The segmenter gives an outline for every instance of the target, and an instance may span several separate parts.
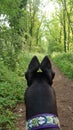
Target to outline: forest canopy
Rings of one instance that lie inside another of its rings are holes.
[[[42,2],[41,0],[16,0],[10,1],[12,0],[7,0],[3,1],[1,0],[0,3],[0,46],[1,54],[2,58],[4,58],[3,49],[6,50],[8,56],[10,52],[13,56],[16,52],[16,57],[21,50],[24,50],[25,52],[25,48],[29,48],[29,50],[33,49],[34,48],[39,48],[43,49],[43,44],[45,47],[45,43],[50,52],[58,51],[60,52],[65,51],[63,52],[72,51],[73,49],[73,43],[72,45],[73,37],[73,1],[71,0],[51,0],[53,1],[47,0]]]
[[[73,1],[71,0],[42,0],[12,0],[0,0],[0,61],[11,70],[14,71],[15,71],[20,62],[19,60],[24,54],[28,55],[28,52],[30,55],[32,51],[33,55],[35,54],[35,52],[46,55],[47,53],[52,59],[54,58],[58,55],[62,57],[62,54],[64,54],[64,56],[67,56],[70,63],[70,64],[73,63],[71,56],[72,58],[73,56],[72,52],[73,50]]]

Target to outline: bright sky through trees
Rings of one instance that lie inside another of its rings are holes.
[[[9,27],[9,25],[8,21],[6,17],[6,15],[1,14],[0,19],[0,26],[7,25],[5,26]]]
[[[50,2],[47,0],[42,0],[44,1],[41,0],[40,9],[40,10],[42,13],[43,15],[44,13],[47,18],[51,18],[52,14],[56,13],[55,12],[55,9],[57,9],[58,11],[59,7],[58,3],[57,3],[50,1]]]

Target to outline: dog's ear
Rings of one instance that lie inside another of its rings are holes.
[[[55,75],[55,73],[52,69],[52,66],[50,61],[48,57],[49,56],[45,56],[40,66],[41,70],[46,74],[48,81],[50,84],[51,86],[52,82],[52,81]]]
[[[45,69],[51,69],[51,63],[48,57],[49,56],[45,56],[41,63],[41,68],[43,72]]]
[[[30,64],[28,66],[27,72],[25,73],[25,77],[27,81],[28,86],[30,86],[33,80],[34,74],[36,73],[40,66],[40,64],[36,56],[34,56],[30,62]]]

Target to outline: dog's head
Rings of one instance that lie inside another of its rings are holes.
[[[48,57],[49,56],[45,56],[41,63],[41,65],[39,62],[36,56],[34,56],[31,61],[29,65],[28,66],[27,72],[25,73],[25,77],[27,81],[28,86],[30,86],[33,82],[35,77],[36,79],[38,77],[40,81],[40,77],[41,79],[43,76],[43,80],[47,79],[46,80],[50,86],[51,84],[52,86],[52,82],[55,75],[55,73],[53,72],[51,63]],[[41,72],[37,71],[40,69],[41,69]],[[40,75],[42,76],[39,76]]]

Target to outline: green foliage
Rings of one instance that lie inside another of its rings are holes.
[[[38,13],[37,13],[39,9],[40,0],[33,1],[31,0],[28,1],[28,5],[27,2],[27,0],[17,0],[11,1],[13,0],[7,0],[3,1],[1,0],[0,3],[0,14],[2,15],[3,19],[4,20],[0,21],[0,29],[1,27],[0,34],[0,56],[3,60],[5,65],[10,69],[13,71],[15,71],[16,67],[16,65],[18,62],[19,56],[23,49],[25,53],[25,46],[27,46],[31,51],[31,47],[33,50],[33,45],[34,47],[36,43],[38,45],[40,37],[39,39],[39,37],[40,27],[41,23],[38,17]],[[8,25],[9,27],[6,26],[6,24],[1,24],[5,22],[9,24]],[[27,5],[27,7],[26,8],[26,3]]]
[[[19,75],[15,72],[10,71],[12,70],[8,70],[8,68],[4,66],[3,62],[1,60],[0,62],[0,128],[7,130],[10,128],[14,129],[14,124],[13,124],[15,117],[15,115],[11,112],[13,108],[14,109],[15,108],[17,103],[19,102],[23,102],[23,99],[25,87],[26,85],[24,81],[24,77],[17,76]]]
[[[27,23],[26,19],[27,12],[25,7],[26,7],[27,0],[17,0],[11,1],[13,0],[7,0],[3,1],[1,0],[0,3],[0,15],[2,18],[2,20],[0,22],[0,58],[2,58],[4,62],[4,64],[8,66],[8,67],[14,71],[16,67],[17,57],[18,59],[19,52],[21,52],[22,48],[23,47],[26,40],[25,35],[26,30],[26,26],[25,26]],[[8,25],[7,27],[5,23],[9,24]],[[24,38],[24,42],[23,40]]]
[[[24,78],[24,74],[27,68],[27,64],[28,64],[32,56],[27,49],[27,53],[23,53],[23,51],[19,56],[18,61],[16,69],[16,73],[17,72],[19,76],[23,76]]]
[[[60,69],[63,73],[71,79],[73,80],[73,53],[53,53],[52,56],[52,58],[55,63]]]
[[[48,50],[49,55],[50,54],[54,52],[62,52],[63,51],[63,47],[62,44],[58,43],[53,39],[49,39]]]
[[[16,117],[10,110],[6,109],[6,110],[2,108],[0,115],[0,130],[10,130],[8,129],[14,130],[15,128],[14,121],[16,118]]]
[[[37,55],[41,60],[42,55],[43,57],[42,53],[41,55],[36,52],[28,54],[30,53],[29,52],[25,53],[21,53],[19,56],[18,62],[19,61],[17,65],[16,70],[17,71],[13,72],[5,66],[2,60],[0,62],[0,129],[9,130],[9,129],[14,130],[16,130],[15,125],[15,120],[17,117],[13,112],[14,108],[15,108],[17,103],[24,102],[24,92],[26,87],[26,83],[24,78],[24,74],[28,66],[27,66],[29,62],[32,59],[30,58],[34,56],[32,55]]]

